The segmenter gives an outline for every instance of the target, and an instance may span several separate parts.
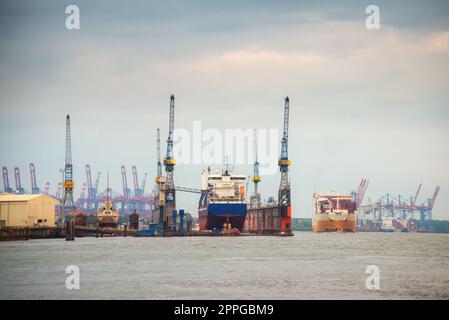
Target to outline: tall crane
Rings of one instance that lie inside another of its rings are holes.
[[[57,188],[55,196],[55,198],[61,200],[61,198],[62,184],[63,183],[59,182]]]
[[[50,186],[50,182],[47,182],[45,183],[44,194],[49,195]]]
[[[7,167],[3,167],[2,170],[3,178],[4,188],[4,192],[8,193],[12,193],[14,192],[12,188],[10,187],[9,180],[9,176],[8,172]]]
[[[96,211],[98,207],[98,203],[97,199],[98,193],[99,182],[100,180],[101,172],[98,172],[97,175],[97,179],[96,177],[95,183],[93,189],[94,187],[94,207],[95,211]]]
[[[42,193],[40,189],[37,185],[35,170],[35,166],[34,163],[30,163],[30,168],[31,184],[31,188],[32,194],[38,194]]]
[[[87,183],[83,183],[82,186],[82,187],[79,200],[78,201],[78,206],[81,210],[85,208],[85,203],[87,206],[86,199],[87,201],[86,193]],[[88,209],[87,207],[86,209]]]
[[[278,163],[280,170],[281,174],[281,178],[278,197],[281,210],[281,216],[283,217],[287,215],[287,207],[289,207],[291,203],[289,174],[288,176],[289,169],[287,168],[291,165],[291,161],[288,158],[288,139],[289,117],[289,97],[286,97],[285,100],[284,111],[283,132],[283,136],[281,142],[281,154]]]
[[[411,200],[411,205],[415,206],[413,205],[415,205],[419,194],[422,186],[422,184],[421,182],[416,192],[415,196],[411,199],[412,201]]]
[[[18,167],[15,167],[14,169],[15,179],[16,193],[19,194],[24,194],[25,192],[24,188],[22,186],[21,182],[20,171]]]
[[[154,207],[158,209],[159,215],[158,220],[162,227],[164,219],[164,210],[165,194],[163,188],[165,188],[165,180],[162,176],[161,150],[160,145],[160,128],[157,128],[157,177],[154,179],[157,184],[157,193],[155,199]]]
[[[132,166],[133,181],[134,193],[136,196],[143,195],[143,193],[140,188],[139,185],[138,178],[137,169],[135,165]]]
[[[172,212],[176,207],[176,194],[173,176],[174,168],[176,162],[174,158],[173,151],[174,120],[175,102],[175,98],[173,93],[170,98],[169,121],[169,127],[167,143],[167,148],[166,157],[164,160],[166,175],[165,198],[165,213],[164,220],[170,217]],[[168,224],[164,227],[168,228]]]
[[[87,208],[88,210],[94,207],[95,205],[96,195],[96,191],[92,183],[91,169],[89,164],[86,164],[85,167],[86,174],[87,188]]]
[[[147,180],[148,178],[148,173],[145,173],[144,175],[144,179],[142,181],[141,186],[142,194],[144,194]]]
[[[355,195],[355,202],[357,211],[361,204],[362,204],[365,193],[369,183],[369,180],[365,179],[362,179],[360,183],[357,191]]]
[[[126,171],[124,164],[123,166],[122,164],[121,169],[122,178],[123,190],[123,196],[126,202],[127,201],[131,198],[131,191],[128,187]]]
[[[254,184],[254,192],[253,196],[250,197],[250,207],[253,208],[257,208],[261,206],[261,197],[259,192],[258,191],[258,184],[261,180],[261,178],[259,174],[259,164],[258,160],[257,143],[257,131],[255,128],[253,131],[253,144],[254,160],[255,158],[254,165],[254,170],[252,180]]]
[[[73,175],[72,157],[71,148],[71,134],[70,117],[71,116],[67,115],[66,120],[66,154],[65,159],[64,180],[63,189],[64,187],[63,202],[63,214],[60,218],[65,220],[65,218],[68,213],[72,213],[76,211],[73,193],[74,186]]]

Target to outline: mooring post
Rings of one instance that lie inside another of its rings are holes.
[[[66,241],[71,241],[75,240],[75,225],[73,220],[69,220],[66,222],[66,226],[65,235]]]

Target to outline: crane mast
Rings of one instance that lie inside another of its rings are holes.
[[[161,161],[160,136],[160,130],[161,129],[157,128],[157,178],[155,179],[159,179],[162,175],[162,165]],[[160,182],[158,181],[156,180],[156,182]]]
[[[9,176],[8,172],[7,167],[3,167],[2,170],[4,186],[4,192],[9,193],[13,193],[13,189],[10,187],[9,180]]]
[[[288,174],[289,170],[288,168],[292,162],[288,158],[288,138],[289,116],[289,98],[287,97],[285,98],[284,113],[284,121],[283,136],[281,142],[281,154],[278,163],[280,169],[281,175],[281,179],[280,183],[278,199],[279,199],[279,204],[281,208],[281,216],[285,216],[287,214],[286,209],[291,204],[290,193],[290,183]]]
[[[40,188],[37,187],[37,183],[35,171],[35,167],[34,163],[30,163],[30,168],[31,184],[31,188],[32,194],[40,194],[41,192]]]
[[[18,167],[15,167],[14,169],[15,179],[16,189],[16,193],[20,194],[24,194],[25,192],[24,188],[22,187],[21,182],[20,171]]]
[[[72,213],[76,211],[73,193],[74,186],[73,177],[72,155],[71,148],[71,132],[70,117],[71,116],[67,115],[66,120],[66,155],[65,159],[64,180],[63,189],[64,187],[63,203],[62,207],[63,211],[61,217],[61,222],[65,220],[67,213]]]
[[[140,191],[138,179],[137,169],[135,165],[132,166],[133,181],[134,193],[136,196],[139,195],[140,195]]]
[[[174,124],[174,120],[175,98],[172,94],[170,98],[169,121],[169,129],[167,143],[167,148],[166,157],[164,160],[165,169],[166,173],[165,198],[165,202],[164,219],[164,224],[172,216],[172,212],[176,207],[176,201],[175,197],[176,195],[174,181],[173,177],[174,167],[176,163],[173,154],[173,144]],[[166,224],[164,228],[164,232],[167,230],[168,224]]]
[[[252,180],[254,184],[254,192],[253,196],[250,197],[250,207],[253,208],[257,208],[261,206],[261,197],[259,192],[258,191],[258,184],[261,180],[261,178],[259,174],[259,166],[257,150],[257,131],[255,128],[253,131],[253,144],[254,160],[255,158],[254,165],[254,170]]]

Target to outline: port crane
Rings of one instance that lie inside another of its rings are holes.
[[[64,178],[64,182],[63,186],[64,190],[63,196],[62,207],[61,222],[65,220],[67,213],[74,213],[76,210],[73,193],[74,186],[73,175],[72,155],[71,148],[71,132],[70,117],[71,116],[67,115],[66,120],[66,154],[65,159]]]
[[[59,182],[57,188],[55,196],[55,198],[61,201],[62,202],[61,194],[62,190],[62,184],[63,183]]]
[[[35,167],[34,163],[30,163],[30,168],[31,184],[31,188],[32,194],[40,194],[42,193],[40,189],[37,185],[37,183],[35,171]]]
[[[131,189],[128,186],[127,180],[126,169],[124,165],[122,165],[121,168],[122,180],[123,188],[123,192],[124,200],[127,201],[132,197],[131,193]]]
[[[165,169],[166,173],[165,194],[164,213],[163,221],[166,222],[172,214],[173,211],[176,207],[176,194],[173,176],[174,168],[176,162],[174,158],[173,151],[173,145],[174,123],[175,102],[175,98],[173,93],[170,98],[169,121],[169,129],[168,134],[166,156],[164,160]],[[164,232],[167,230],[168,226],[167,223],[164,227]]]
[[[291,161],[288,158],[288,139],[289,117],[289,97],[286,97],[284,107],[283,135],[281,142],[281,154],[278,163],[280,169],[281,175],[280,185],[278,195],[279,206],[281,207],[281,217],[284,217],[288,215],[287,210],[291,203],[291,197],[289,175],[289,166],[291,165]]]
[[[145,173],[144,176],[144,178],[141,184],[142,195],[143,193],[144,195],[147,180],[148,178],[148,173]]]
[[[253,208],[259,208],[261,205],[261,196],[259,192],[258,191],[258,184],[261,180],[261,178],[259,174],[259,164],[258,160],[257,143],[257,131],[255,128],[253,131],[253,144],[254,160],[255,158],[254,165],[254,170],[252,180],[254,184],[254,193],[250,198],[250,207]]]
[[[50,182],[46,182],[44,190],[44,194],[49,195],[50,186]]]
[[[2,170],[3,178],[4,188],[4,192],[8,193],[12,193],[14,192],[12,188],[10,187],[9,180],[9,176],[8,172],[7,167],[3,167]]]
[[[23,187],[22,188],[21,180],[20,171],[18,167],[15,167],[14,169],[15,179],[16,193],[19,194],[24,194],[26,193]]]

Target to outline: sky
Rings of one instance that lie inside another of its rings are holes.
[[[420,182],[424,185],[418,203],[430,198],[436,185],[442,186],[433,211],[434,219],[449,219],[449,152],[447,139],[449,131],[449,1],[115,1],[0,1],[0,166],[8,166],[10,183],[14,184],[13,167],[20,167],[24,188],[30,189],[29,162],[35,163],[38,183],[42,189],[47,181],[51,183],[50,192],[55,193],[65,155],[65,116],[70,113],[72,124],[72,148],[76,197],[85,178],[84,166],[90,163],[94,177],[101,170],[103,179],[109,171],[112,189],[122,191],[120,166],[125,164],[131,185],[131,167],[136,164],[141,181],[146,171],[152,179],[156,174],[156,128],[161,127],[163,155],[167,136],[169,99],[172,93],[176,98],[175,127],[192,133],[194,121],[201,121],[202,129],[282,129],[284,96],[290,96],[290,119],[289,148],[293,217],[311,217],[312,194],[332,191],[343,193],[355,190],[363,177],[370,181],[365,198],[377,199],[387,193],[408,197],[415,193]],[[199,188],[201,171],[209,164],[183,164],[175,167],[175,184]],[[259,187],[263,197],[276,196],[280,176],[277,172],[263,177]],[[371,30],[366,27],[366,6],[376,4],[380,11],[380,30]],[[67,5],[78,5],[80,12],[80,30],[66,30]],[[177,206],[196,214],[197,199],[196,195],[177,193]],[[252,175],[252,165],[234,165],[235,173]],[[106,188],[106,180],[101,179],[100,190]]]

